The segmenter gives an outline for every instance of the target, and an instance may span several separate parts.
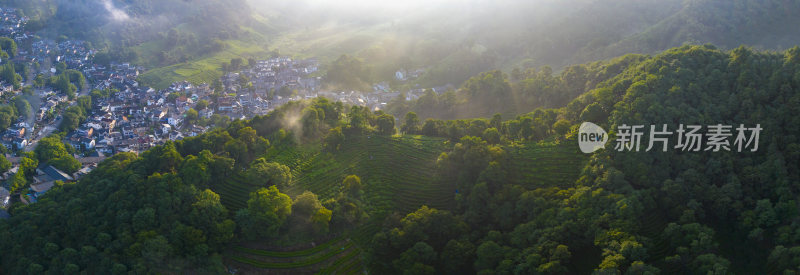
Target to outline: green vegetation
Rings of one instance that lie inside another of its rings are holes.
[[[233,122],[206,134],[155,147],[138,157],[126,153],[115,156],[77,183],[57,186],[31,205],[11,207],[12,218],[0,224],[0,247],[0,263],[8,273],[82,271],[90,273],[110,270],[161,273],[195,270],[218,274],[225,265],[256,273],[275,268],[298,273],[358,273],[364,270],[379,274],[420,273],[429,274],[700,273],[754,273],[791,271],[799,254],[795,185],[800,173],[797,112],[800,108],[800,46],[781,53],[755,51],[745,47],[723,52],[711,46],[683,46],[652,57],[628,56],[612,61],[574,67],[593,68],[582,89],[558,109],[536,109],[506,120],[501,113],[488,118],[420,121],[415,112],[404,116],[397,136],[394,115],[320,99],[290,103],[267,115]],[[575,133],[580,122],[589,120],[616,134],[617,125],[700,124],[762,125],[758,152],[617,152],[613,143],[593,154],[579,154]],[[498,72],[486,72],[467,82],[461,90],[476,100],[490,98],[482,93],[514,93],[518,83],[543,81],[538,72],[511,82]],[[48,141],[39,151],[22,159],[21,178],[10,179],[15,191],[23,187],[30,168],[64,154],[60,143]],[[574,84],[572,69],[553,82],[562,88],[543,88],[542,95]],[[503,101],[485,103],[503,109]]]
[[[497,113],[510,117],[538,108],[555,108],[564,106],[576,97],[594,88],[597,84],[617,75],[629,68],[634,67],[647,57],[639,55],[628,55],[614,59],[567,67],[560,75],[554,76],[551,68],[546,66],[537,71],[531,68],[524,71],[517,69],[513,70],[510,76],[500,71],[485,72],[467,80],[460,89],[438,94],[429,89],[418,100],[406,101],[404,97],[398,97],[390,102],[387,111],[398,116],[411,111],[423,118],[435,118],[452,119],[482,117],[487,117]]]
[[[61,136],[57,135],[42,138],[37,145],[34,151],[39,163],[47,163],[69,174],[71,174],[77,171],[81,168],[81,163],[77,160],[68,152],[67,145],[61,142]]]
[[[227,218],[227,211],[219,202],[219,197],[210,191],[200,191],[190,184],[183,184],[179,178],[165,170],[150,170],[146,162],[163,162],[154,158],[158,155],[146,154],[140,159],[133,155],[123,153],[115,156],[102,164],[89,176],[81,180],[80,184],[69,184],[56,187],[34,204],[16,208],[14,218],[1,224],[3,239],[21,243],[28,243],[41,249],[28,249],[5,241],[2,248],[14,253],[4,254],[1,260],[5,272],[24,273],[29,271],[61,273],[65,270],[83,270],[94,273],[158,270],[174,270],[190,267],[194,269],[203,268],[213,273],[224,270],[219,257],[213,255],[233,237],[234,223]],[[37,215],[41,211],[47,211],[48,215]],[[147,173],[148,177],[136,176]]]
[[[24,104],[18,105],[17,103],[12,105],[0,105],[0,129],[6,129],[14,123],[16,123],[21,113],[26,111]],[[27,107],[29,112],[30,105],[28,103]],[[19,109],[20,105],[23,108],[22,110]],[[17,98],[22,99],[21,96]]]
[[[211,83],[223,75],[222,66],[232,59],[237,58],[259,57],[262,58],[269,57],[271,54],[264,49],[256,45],[242,41],[230,40],[221,42],[225,47],[220,51],[195,58],[169,66],[158,67],[149,70],[140,76],[139,80],[146,84],[156,88],[165,88],[174,82],[187,80],[193,83]]]
[[[353,57],[346,55],[342,55],[332,63],[328,71],[327,79],[330,84],[340,89],[357,90],[368,90],[371,82],[369,78],[370,71],[366,68],[365,68],[361,61]]]
[[[328,251],[304,260],[300,261],[285,262],[277,263],[273,263],[250,259],[245,257],[231,256],[234,260],[250,265],[260,268],[281,269],[305,267],[330,259],[333,256],[340,253],[343,249],[344,250],[350,249],[354,244],[348,241],[345,245],[341,246],[336,246]]]

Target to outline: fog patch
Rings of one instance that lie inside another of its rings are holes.
[[[102,0],[102,3],[104,7],[109,14],[109,18],[117,22],[124,22],[130,20],[130,16],[124,11],[121,9],[117,8],[111,0]]]

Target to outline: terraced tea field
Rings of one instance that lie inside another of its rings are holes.
[[[454,188],[440,184],[436,181],[435,161],[439,154],[446,149],[443,139],[414,136],[392,137],[371,136],[351,138],[334,154],[319,151],[317,147],[309,148],[285,147],[267,154],[270,160],[282,163],[291,168],[296,181],[291,187],[282,191],[294,197],[307,190],[314,192],[322,200],[336,196],[341,189],[343,179],[348,175],[354,174],[361,177],[364,188],[364,201],[371,218],[363,225],[347,233],[347,237],[340,237],[312,248],[288,252],[280,252],[237,247],[225,256],[244,271],[259,272],[269,269],[273,273],[289,273],[354,274],[363,272],[361,251],[378,231],[385,215],[391,211],[410,212],[424,205],[442,209],[452,209],[454,204]],[[246,183],[242,176],[233,176],[225,183],[215,188],[222,198],[222,203],[232,210],[243,208],[250,193],[259,187]]]
[[[239,246],[232,249],[226,256],[229,260],[239,264],[233,265],[240,268],[241,273],[263,273],[267,270],[272,274],[358,274],[363,273],[364,269],[361,257],[361,249],[351,240],[341,237],[337,237],[325,243],[305,249],[283,252],[258,249]]]
[[[246,273],[295,274],[355,274],[364,272],[363,257],[362,253],[380,227],[387,214],[397,211],[403,214],[414,211],[423,205],[439,209],[453,210],[455,187],[438,182],[435,162],[440,153],[449,149],[444,139],[418,136],[371,136],[349,138],[336,153],[321,152],[318,145],[282,148],[271,151],[267,156],[270,160],[282,163],[290,167],[294,176],[294,184],[282,191],[294,197],[307,190],[314,192],[322,200],[334,197],[341,191],[343,179],[348,175],[357,175],[363,180],[365,209],[370,215],[370,219],[362,225],[323,244],[298,250],[281,252],[236,246],[225,258]],[[512,182],[531,188],[542,186],[561,186],[574,183],[587,159],[585,155],[579,153],[576,147],[569,144],[541,143],[529,143],[506,148],[513,164],[510,175]],[[246,206],[248,194],[258,188],[243,181],[242,176],[234,176],[226,183],[216,188],[227,208],[235,210]]]
[[[588,159],[588,155],[580,153],[576,144],[567,142],[562,144],[550,143],[528,143],[519,145],[505,149],[510,153],[511,159],[509,171],[509,175],[512,183],[520,185],[530,189],[553,186],[568,187],[575,183],[578,178]]]

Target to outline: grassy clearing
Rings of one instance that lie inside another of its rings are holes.
[[[149,70],[143,74],[139,76],[139,80],[145,85],[160,89],[168,87],[171,83],[186,80],[193,83],[211,83],[214,79],[219,78],[222,74],[221,67],[223,63],[228,63],[233,58],[241,58],[246,59],[250,57],[263,58],[270,54],[262,46],[252,43],[236,40],[224,41],[227,45],[226,49],[212,55],[188,62]],[[143,44],[137,47],[140,55],[153,54],[161,47],[161,41],[156,41]]]

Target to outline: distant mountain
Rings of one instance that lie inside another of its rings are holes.
[[[800,20],[792,11],[800,10],[800,1],[757,0],[629,0],[607,1],[588,0],[570,1],[433,1],[402,8],[377,5],[358,5],[321,1],[253,0],[168,0],[164,1],[100,0],[69,1],[65,0],[0,0],[0,5],[20,7],[32,20],[28,28],[52,38],[62,36],[87,40],[102,48],[109,49],[116,59],[132,61],[154,68],[218,57],[200,66],[175,67],[172,71],[202,68],[206,70],[233,56],[249,57],[276,50],[282,53],[304,57],[317,57],[324,63],[334,62],[341,54],[349,54],[363,60],[371,76],[369,82],[392,81],[397,70],[425,69],[425,74],[409,84],[430,87],[446,84],[458,85],[481,72],[497,69],[508,71],[517,67],[523,69],[548,65],[558,71],[570,65],[611,58],[629,53],[652,54],[688,43],[695,44],[711,43],[722,49],[731,49],[743,44],[766,50],[784,50],[800,42],[800,30],[794,28]],[[226,50],[232,52],[222,58],[214,55]],[[203,77],[189,80],[209,81]]]
[[[333,4],[324,7],[322,2],[248,0],[259,13],[282,22],[284,31],[270,46],[292,54],[320,57],[324,61],[332,62],[342,54],[352,54],[372,67],[373,81],[392,80],[395,70],[425,68],[426,72],[416,83],[429,87],[447,84],[459,84],[469,77],[488,70],[551,66],[557,71],[569,65],[616,57],[629,53],[652,54],[688,43],[695,44],[711,43],[723,49],[731,49],[743,44],[766,50],[784,50],[800,42],[800,30],[794,28],[800,21],[791,11],[800,10],[800,1],[708,0],[685,1],[681,0],[555,1],[551,0],[533,1],[435,1],[403,10],[359,9],[352,6]]]
[[[633,52],[648,53],[657,52],[686,43],[709,43],[728,49],[744,44],[758,48],[771,50],[786,49],[800,43],[800,30],[794,27],[800,24],[800,18],[793,11],[800,9],[800,1],[754,1],[742,0],[732,1],[710,0],[700,0],[696,1],[655,1],[652,5],[653,10],[637,13],[641,16],[652,16],[658,19],[640,30],[619,37],[618,41],[603,45],[588,44],[581,48],[571,60],[581,62],[598,58],[605,58]],[[591,13],[593,9],[588,9],[586,13]],[[654,9],[662,9],[662,14]]]
[[[475,11],[461,26],[467,30],[464,36],[474,50],[476,44],[486,48],[480,52],[480,61],[467,65],[480,67],[484,70],[496,68],[509,69],[517,66],[521,67],[550,65],[556,68],[624,55],[630,53],[652,54],[688,43],[695,44],[710,43],[724,49],[731,49],[743,44],[766,50],[783,50],[800,43],[800,31],[796,27],[800,20],[793,11],[800,10],[800,1],[706,0],[684,1],[680,0],[652,1],[621,0],[617,1],[581,1],[565,3],[553,1],[538,1],[526,4],[491,5],[486,11]],[[434,72],[452,70],[454,66],[445,62],[434,65]],[[438,76],[432,75],[430,79],[435,80]]]
[[[146,0],[142,1],[96,0],[75,1],[59,0],[6,0],[0,1],[0,5],[20,8],[25,15],[32,19],[27,28],[45,37],[55,39],[60,38],[79,39],[89,41],[97,48],[106,49],[125,61],[139,61],[152,67],[166,65],[190,60],[196,57],[222,50],[225,46],[213,41],[238,40],[259,40],[262,34],[254,30],[264,31],[270,29],[254,17],[247,3],[241,0],[224,1],[212,0]]]

